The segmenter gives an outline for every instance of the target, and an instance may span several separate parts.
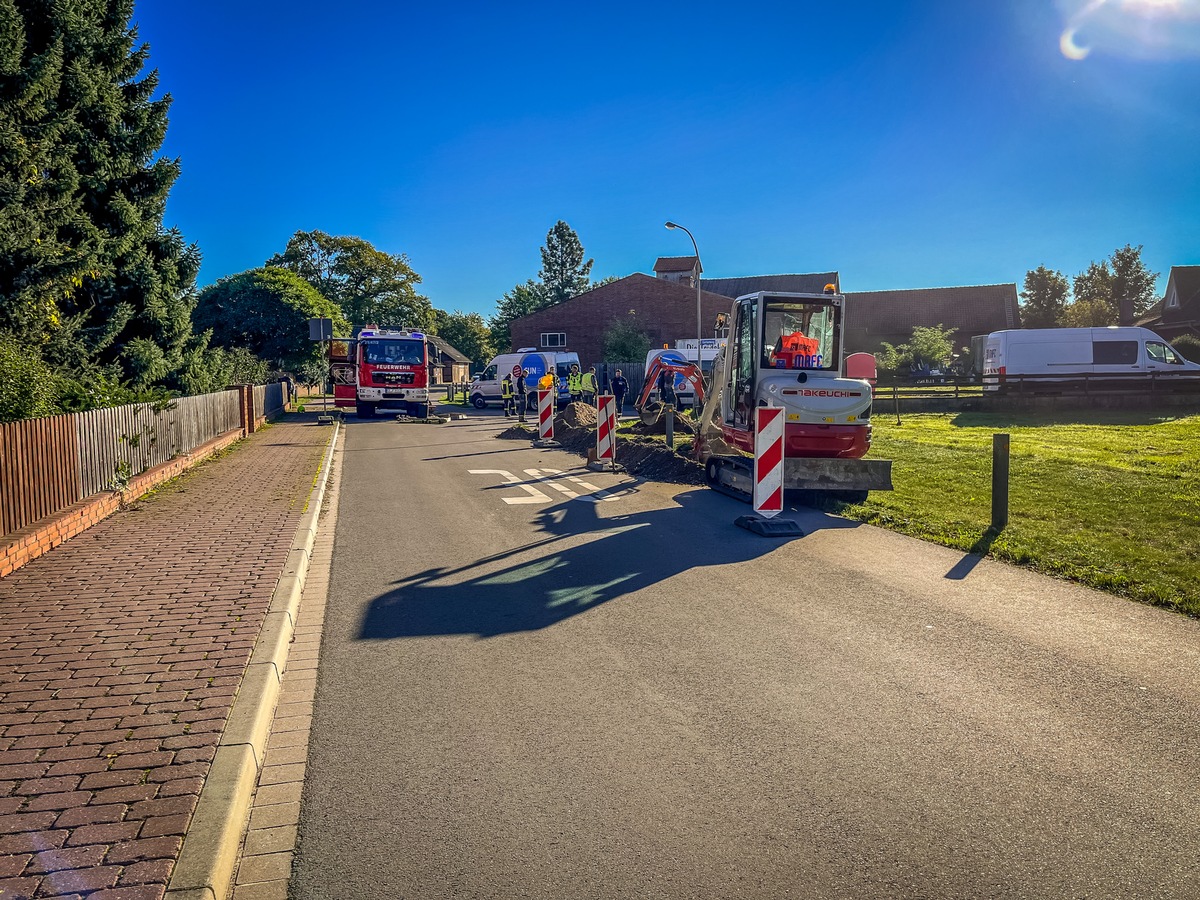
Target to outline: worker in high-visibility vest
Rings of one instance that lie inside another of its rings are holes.
[[[579,402],[582,398],[582,376],[580,372],[578,364],[572,364],[570,372],[568,376],[568,391],[570,395],[570,402]]]
[[[512,417],[515,413],[515,408],[514,389],[511,374],[505,374],[501,382],[502,405],[504,411],[505,417]]]
[[[598,392],[598,385],[595,367],[591,367],[588,372],[583,374],[581,378],[581,385],[583,401],[591,405],[595,405],[595,399]]]

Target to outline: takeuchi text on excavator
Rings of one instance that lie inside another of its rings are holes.
[[[716,360],[697,427],[692,456],[705,465],[707,481],[713,488],[746,500],[752,497],[756,407],[773,406],[785,409],[784,454],[784,488],[832,492],[839,499],[860,503],[870,490],[892,490],[890,460],[864,459],[871,446],[872,385],[864,378],[846,377],[842,332],[845,298],[828,285],[824,294],[808,294],[760,292],[736,298],[729,320],[729,335],[725,350]]]

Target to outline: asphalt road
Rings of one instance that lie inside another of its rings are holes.
[[[294,898],[1200,897],[1200,623],[807,509],[790,512],[810,533],[799,540],[758,537],[731,524],[748,507],[706,490],[645,483],[581,468],[579,457],[494,439],[499,421],[493,416],[435,426],[349,419],[334,562],[292,894]]]

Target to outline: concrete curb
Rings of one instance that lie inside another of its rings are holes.
[[[249,819],[255,786],[263,763],[269,731],[280,692],[280,684],[294,630],[303,587],[317,531],[318,521],[341,423],[335,422],[328,446],[286,564],[272,596],[271,602],[236,696],[166,891],[165,900],[224,900],[230,895],[242,837]]]

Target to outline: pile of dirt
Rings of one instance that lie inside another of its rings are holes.
[[[583,427],[595,428],[598,418],[596,408],[587,403],[574,402],[567,405],[555,418],[555,429],[562,427],[572,428]]]
[[[636,476],[649,480],[688,485],[702,485],[706,483],[703,467],[684,455],[690,448],[690,443],[678,445],[674,451],[667,448],[663,442],[647,439],[618,439],[616,455],[617,464]]]
[[[537,439],[538,435],[537,428],[535,423],[515,423],[508,426],[497,435],[498,438],[508,440],[532,440]]]
[[[647,425],[639,420],[632,425],[631,429],[635,434],[650,435],[666,435],[666,414],[662,413],[654,425]],[[694,435],[696,426],[695,421],[690,414],[681,413],[677,411],[674,418],[674,431],[676,435]]]

